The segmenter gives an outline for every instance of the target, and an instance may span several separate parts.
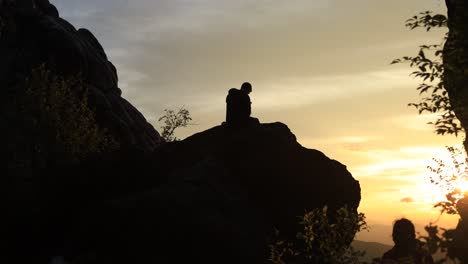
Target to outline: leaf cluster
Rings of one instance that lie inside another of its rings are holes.
[[[435,166],[427,166],[431,173],[430,179],[431,183],[439,188],[446,197],[446,201],[440,201],[433,206],[440,209],[441,214],[445,213],[453,215],[458,214],[457,203],[465,195],[458,185],[463,182],[468,180],[467,167],[468,169],[468,160],[461,149],[453,147],[446,147],[450,155],[450,160],[446,161],[439,159],[433,159],[436,164]]]
[[[32,71],[31,76],[25,80],[25,93],[22,99],[21,115],[27,123],[33,142],[35,152],[49,156],[51,160],[66,160],[76,162],[96,153],[111,151],[119,146],[106,129],[100,128],[97,124],[94,112],[89,106],[87,96],[88,88],[81,78],[77,77],[64,78],[53,73],[43,65]]]
[[[446,16],[441,14],[435,14],[434,15],[432,11],[424,11],[416,15],[405,21],[405,26],[412,30],[418,28],[425,28],[427,32],[428,31],[429,31],[433,28],[443,28],[447,27],[447,22],[448,20]]]
[[[440,214],[459,215],[462,219],[456,229],[445,229],[431,223],[425,227],[427,235],[419,237],[426,245],[431,254],[438,253],[439,256],[444,256],[436,263],[465,263],[459,262],[461,258],[466,257],[466,236],[463,235],[458,228],[460,225],[464,225],[463,216],[463,208],[460,204],[461,201],[466,199],[467,195],[466,190],[460,188],[461,184],[466,185],[468,180],[468,159],[463,149],[455,147],[446,147],[450,155],[449,159],[444,160],[440,159],[434,159],[436,166],[427,166],[432,174],[430,177],[431,183],[438,187],[445,196],[445,200],[438,202],[433,206],[440,209]]]
[[[454,261],[455,259],[454,257],[450,256],[449,251],[450,246],[453,242],[454,234],[454,230],[449,230],[438,226],[433,223],[429,223],[428,225],[424,227],[425,231],[428,234],[424,236],[423,235],[419,236],[419,240],[420,240],[431,255],[436,255],[443,256],[439,259],[435,261],[436,264],[446,263],[450,261]]]

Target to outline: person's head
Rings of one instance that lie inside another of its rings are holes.
[[[244,82],[241,86],[241,90],[247,93],[248,94],[252,92],[252,85],[248,82]]]
[[[411,245],[409,244],[414,243],[414,242],[416,238],[415,233],[415,228],[412,222],[405,218],[403,218],[396,221],[395,222],[393,226],[393,231],[392,235],[395,245],[404,246]]]

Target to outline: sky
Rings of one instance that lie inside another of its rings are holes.
[[[440,43],[445,31],[409,31],[403,26],[406,19],[422,11],[446,12],[444,2],[439,0],[291,0],[287,1],[273,0],[82,0],[78,1],[52,0],[63,16],[76,26],[90,29],[100,41],[119,73],[119,86],[123,91],[123,96],[136,106],[158,130],[157,120],[165,108],[175,109],[183,106],[189,110],[194,121],[192,125],[177,132],[181,138],[220,124],[225,116],[225,98],[229,88],[238,87],[246,80],[252,83],[252,115],[266,123],[279,121],[287,124],[303,146],[319,150],[344,164],[362,186],[362,200],[359,210],[366,214],[371,231],[358,234],[359,239],[391,244],[390,228],[394,220],[403,217],[411,218],[420,230],[423,225],[438,219],[438,212],[431,207],[441,197],[437,189],[430,184],[427,167],[433,158],[444,156],[444,146],[459,145],[463,138],[435,135],[431,126],[425,123],[434,120],[434,116],[422,116],[406,104],[419,101],[416,85],[420,82],[409,76],[411,69],[406,65],[389,65],[394,58],[416,54],[418,45]],[[442,217],[438,224],[452,228],[458,220],[454,217]]]

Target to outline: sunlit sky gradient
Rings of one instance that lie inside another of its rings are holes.
[[[89,28],[102,43],[112,61],[118,69],[123,96],[133,103],[158,128],[157,119],[165,108],[184,106],[190,110],[196,124],[178,132],[180,138],[222,123],[225,113],[225,97],[228,89],[249,80],[253,85],[253,114],[263,122],[281,121],[287,124],[304,146],[320,150],[330,157],[347,165],[350,172],[361,182],[362,198],[360,210],[366,214],[373,229],[370,233],[360,234],[360,239],[391,243],[389,227],[398,217],[408,217],[420,225],[437,218],[437,211],[430,209],[437,198],[437,192],[429,183],[426,167],[432,159],[444,153],[444,146],[462,143],[462,138],[436,136],[427,122],[433,118],[420,116],[406,103],[419,101],[415,88],[418,82],[408,76],[411,70],[407,65],[388,65],[394,58],[415,54],[418,45],[440,43],[444,32],[409,31],[404,26],[404,21],[416,13],[427,10],[445,12],[444,1],[436,0],[236,0],[84,0],[78,1],[54,0],[62,15],[76,26]],[[444,217],[440,223],[446,226],[454,225],[457,219]]]

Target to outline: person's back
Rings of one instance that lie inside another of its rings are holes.
[[[228,93],[227,97],[226,98],[226,123],[229,125],[237,124],[239,119],[239,104],[240,90],[235,88],[231,88]]]
[[[427,254],[420,248],[415,248],[412,250],[405,249],[393,247],[393,248],[385,253],[382,258],[382,263],[385,264],[432,264],[434,263],[431,256]]]
[[[434,262],[432,258],[429,253],[422,248],[420,241],[416,239],[415,234],[415,230],[414,226],[410,220],[403,218],[394,223],[392,236],[395,246],[390,250],[385,253],[382,258],[382,264],[433,264]]]
[[[251,84],[246,82],[242,84],[241,89],[232,88],[230,89],[226,98],[226,124],[231,127],[243,127],[248,126],[250,118],[251,112],[251,103],[250,99],[249,94],[252,90]]]

